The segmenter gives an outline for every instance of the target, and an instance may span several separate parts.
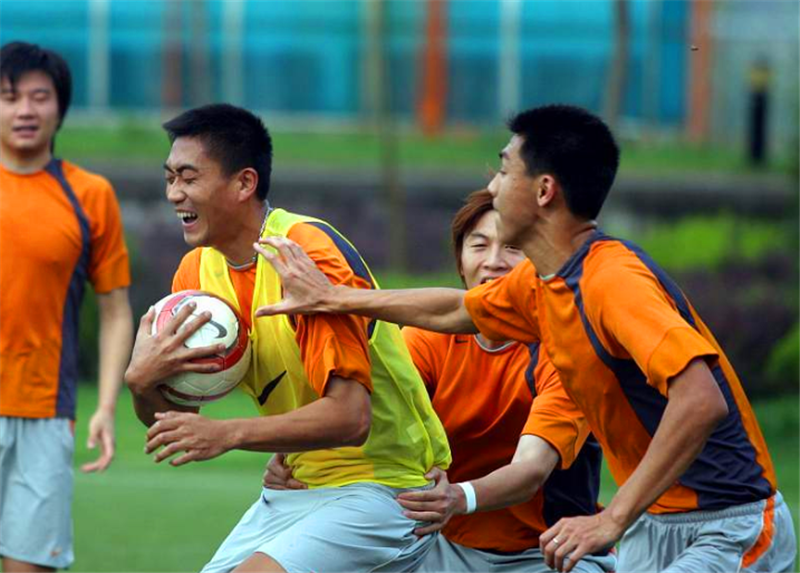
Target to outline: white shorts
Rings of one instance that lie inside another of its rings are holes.
[[[644,514],[630,527],[621,540],[618,569],[620,573],[647,571],[680,572],[775,572],[796,571],[793,567],[796,554],[796,541],[792,519],[787,506],[779,492],[767,500],[731,507],[717,511],[699,511],[662,515]]]
[[[74,439],[71,420],[63,418],[33,419],[0,416],[0,555],[20,561],[61,569],[68,567],[74,561],[71,510],[73,491],[73,469]]]
[[[420,573],[467,573],[471,572],[492,573],[511,573],[523,571],[527,573],[554,573],[546,564],[543,555],[539,548],[531,548],[520,552],[504,553],[481,550],[464,546],[450,541],[445,536],[440,535],[433,547],[428,553],[419,570]],[[603,573],[615,571],[616,559],[612,552],[603,556],[589,555],[580,560],[571,571],[582,573]]]
[[[402,515],[402,508],[394,498],[404,491],[372,483],[360,483],[342,487],[281,491],[264,489],[261,496],[244,515],[202,571],[206,573],[228,572],[257,552],[266,554],[281,565],[284,570],[294,573],[306,572],[413,571],[418,567],[438,535],[429,535],[419,538],[413,532],[418,524]]]

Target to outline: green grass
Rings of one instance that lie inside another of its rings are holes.
[[[135,122],[130,119],[108,125],[82,124],[68,121],[57,140],[57,154],[78,161],[92,160],[156,162],[160,165],[168,155],[169,145],[156,117]],[[435,137],[427,137],[414,131],[402,130],[395,135],[392,145],[396,147],[398,167],[410,169],[444,169],[449,171],[468,170],[484,170],[488,173],[497,166],[499,152],[508,141],[509,135],[504,129],[490,130],[461,129],[449,131]],[[275,164],[288,167],[309,166],[354,169],[377,169],[381,165],[382,141],[376,134],[368,131],[304,132],[273,130]],[[667,177],[688,172],[746,172],[752,169],[744,159],[743,150],[728,147],[692,145],[676,139],[660,142],[624,141],[621,172],[656,174]],[[774,159],[767,170],[785,172],[792,168],[791,153],[787,152],[786,158]]]
[[[135,417],[128,392],[124,392],[120,400],[117,419],[118,451],[113,465],[105,474],[87,475],[77,471],[74,502],[76,561],[72,571],[181,571],[198,570],[207,561],[242,514],[257,497],[266,454],[231,452],[215,460],[177,468],[152,462],[143,452],[145,430]],[[756,410],[775,462],[783,494],[792,509],[797,531],[799,494],[798,461],[798,398],[794,396],[756,404]],[[96,402],[96,393],[90,385],[80,387],[78,422],[76,426],[76,466],[95,458],[95,453],[85,449],[86,425]],[[205,414],[217,418],[254,415],[254,408],[243,394],[235,393],[224,400],[205,409]],[[606,470],[603,476],[601,501],[607,502],[616,490]]]
[[[76,560],[73,571],[198,571],[207,561],[250,504],[257,498],[260,486],[261,471],[269,456],[243,452],[233,452],[210,462],[174,468],[165,464],[156,464],[143,453],[145,429],[135,416],[129,394],[125,391],[120,400],[117,419],[117,456],[111,467],[104,474],[83,474],[77,470],[74,504]],[[84,385],[80,391],[79,419],[76,425],[76,467],[97,455],[85,448],[86,425],[96,402],[95,389]],[[212,417],[250,416],[253,410],[248,398],[239,392],[207,408],[204,413]]]

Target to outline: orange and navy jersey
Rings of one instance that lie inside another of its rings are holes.
[[[130,285],[128,254],[124,241],[119,207],[112,188],[106,179],[54,158],[43,170],[30,174],[16,174],[0,166],[0,415],[31,418],[65,417],[74,419],[77,377],[79,310],[86,282],[90,282],[97,293],[104,293]]]
[[[444,425],[454,458],[447,475],[451,483],[478,479],[512,462],[520,434],[533,434],[545,440],[560,454],[560,463],[531,501],[508,508],[453,517],[443,531],[449,540],[472,548],[505,552],[517,552],[538,546],[538,536],[562,517],[596,513],[601,456],[599,445],[588,433],[588,426],[583,415],[565,393],[555,369],[538,342],[527,346],[514,341],[494,350],[484,348],[475,336],[441,334],[406,326],[402,331],[413,360],[429,391],[435,411]]]
[[[320,315],[297,315],[293,317],[296,328],[296,337],[305,371],[312,387],[321,397],[331,376],[336,376],[357,381],[372,391],[371,367],[368,350],[368,319],[350,315]],[[363,265],[354,250],[338,238],[327,226],[310,223],[300,223],[292,226],[286,237],[299,244],[325,274],[336,283],[358,288],[372,288],[369,275],[365,268],[359,272]],[[231,270],[230,275],[240,306],[240,314],[251,331],[252,302],[256,276],[256,267],[243,271]],[[174,277],[172,291],[200,289],[200,263],[202,250],[198,248],[191,251],[184,257]]]
[[[755,416],[734,370],[719,346],[680,288],[639,247],[596,231],[554,276],[541,278],[528,260],[506,276],[468,292],[465,303],[477,326],[490,338],[515,338],[526,342],[543,341],[568,393],[584,412],[594,434],[600,442],[617,485],[623,485],[644,456],[666,407],[670,380],[682,372],[693,359],[705,359],[726,400],[729,411],[685,473],[647,510],[654,514],[697,510],[714,510],[765,499],[777,491],[773,465]]]

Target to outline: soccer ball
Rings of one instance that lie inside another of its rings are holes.
[[[246,328],[235,310],[224,300],[210,293],[194,290],[186,290],[168,295],[156,303],[155,308],[156,316],[152,325],[151,334],[157,334],[183,306],[191,301],[197,305],[192,315],[184,322],[179,331],[184,328],[205,311],[211,312],[211,319],[185,341],[185,346],[189,348],[197,348],[221,343],[225,345],[225,352],[194,360],[198,363],[215,363],[223,367],[219,371],[211,373],[181,372],[166,380],[160,388],[164,396],[171,402],[182,405],[197,406],[222,398],[235,388],[247,372],[250,362],[250,345]]]

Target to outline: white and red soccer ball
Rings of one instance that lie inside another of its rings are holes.
[[[156,303],[155,308],[156,315],[151,330],[152,335],[158,333],[180,310],[186,303],[193,302],[197,305],[191,316],[184,322],[179,331],[199,317],[202,312],[207,311],[211,313],[211,319],[185,341],[185,347],[193,348],[219,344],[224,344],[225,349],[222,353],[194,360],[192,362],[217,364],[221,367],[217,372],[209,373],[184,372],[167,379],[160,390],[169,401],[182,405],[199,406],[222,398],[235,388],[247,372],[250,362],[250,347],[247,329],[236,311],[224,300],[207,292],[195,290],[186,290],[168,295]]]

